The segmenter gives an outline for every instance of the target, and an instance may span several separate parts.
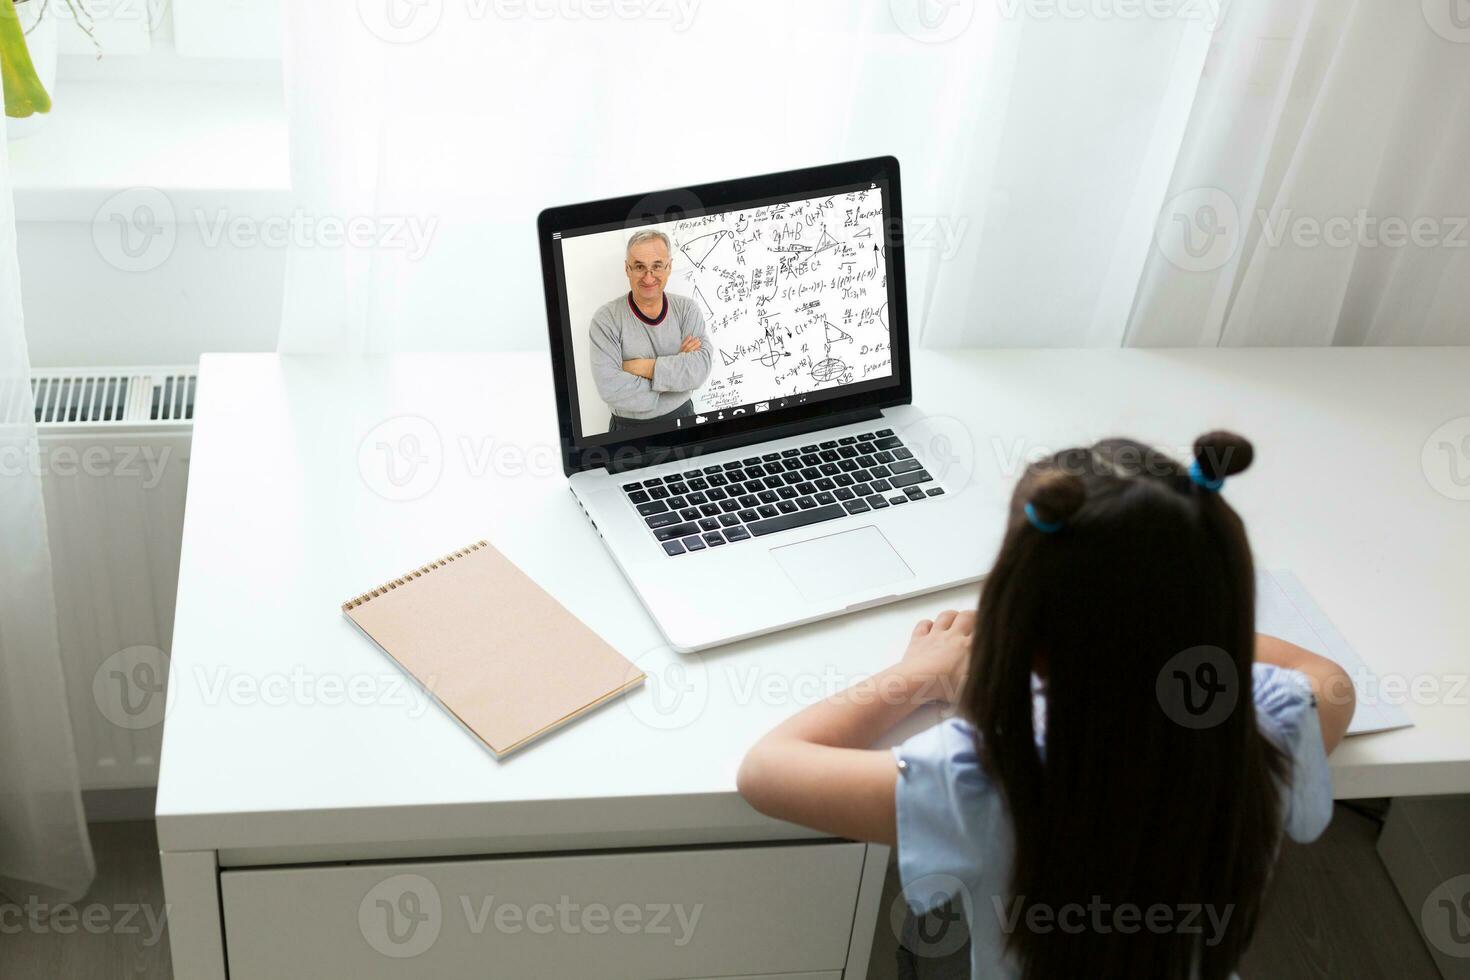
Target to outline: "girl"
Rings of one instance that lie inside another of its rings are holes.
[[[1242,521],[1219,493],[1226,479],[1249,466],[1253,447],[1241,437],[1219,432],[1200,437],[1189,469],[1142,443],[1118,439],[1057,454],[1028,468],[1013,494],[1007,532],[975,613],[947,611],[918,624],[900,664],[791,718],[754,745],[739,770],[739,789],[752,806],[769,815],[849,838],[897,845],[900,877],[915,912],[953,901],[965,910],[971,935],[970,970],[973,978],[1228,978],[1251,939],[1281,835],[1308,842],[1325,830],[1333,805],[1326,757],[1345,734],[1354,706],[1351,683],[1336,664],[1254,630],[1254,568]],[[885,753],[868,746],[925,700],[953,700],[958,714]]]

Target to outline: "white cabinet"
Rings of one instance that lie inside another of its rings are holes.
[[[679,978],[781,976],[809,980],[840,976],[847,956],[865,854],[862,843],[830,843],[636,851],[425,862],[357,864],[221,871],[220,883],[230,980],[271,980],[283,976],[375,978],[516,978],[674,980]]]

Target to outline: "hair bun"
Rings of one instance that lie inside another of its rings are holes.
[[[1248,440],[1238,434],[1226,431],[1212,431],[1197,438],[1194,443],[1194,455],[1201,474],[1208,480],[1220,480],[1247,470],[1253,460],[1253,446]]]
[[[1085,484],[1079,476],[1056,467],[1036,470],[1028,501],[1034,508],[1039,518],[1047,523],[1067,523],[1082,506],[1086,498]]]

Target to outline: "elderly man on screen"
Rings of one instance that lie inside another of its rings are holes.
[[[657,231],[641,231],[629,238],[624,265],[631,290],[601,306],[591,319],[590,336],[592,371],[596,387],[611,410],[609,431],[615,432],[672,423],[676,418],[694,416],[691,394],[708,380],[712,362],[703,316],[693,298],[665,292],[673,264],[669,236]]]

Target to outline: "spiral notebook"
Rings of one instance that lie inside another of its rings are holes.
[[[479,541],[342,604],[344,614],[499,758],[643,683],[645,675],[486,541]]]

